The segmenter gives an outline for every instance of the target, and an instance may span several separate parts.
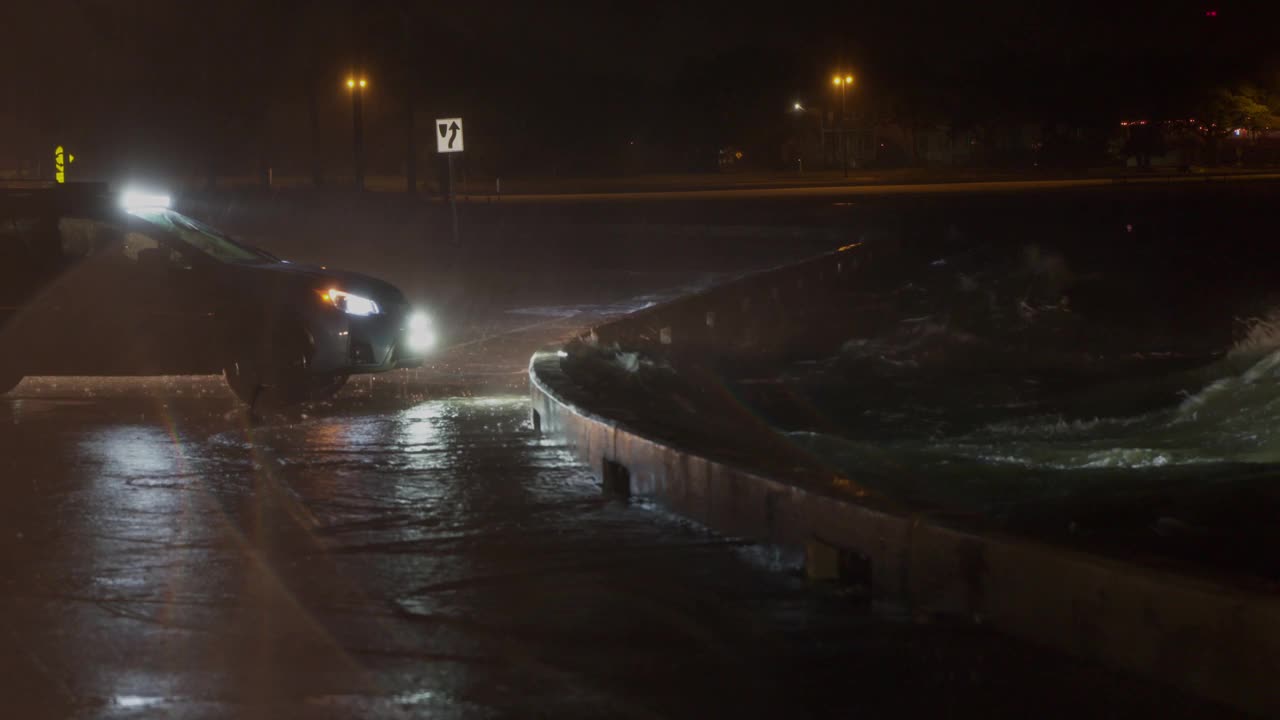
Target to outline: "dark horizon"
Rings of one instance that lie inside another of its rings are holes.
[[[1076,128],[1108,128],[1121,119],[1181,117],[1211,88],[1245,82],[1280,84],[1280,70],[1269,38],[1278,10],[1229,2],[1040,7],[1030,3],[998,2],[979,8],[921,3],[883,7],[873,3],[819,4],[802,8],[752,7],[723,2],[614,5],[480,2],[443,12],[423,2],[285,2],[266,4],[234,0],[213,5],[55,0],[13,9],[1,44],[10,68],[0,120],[9,127],[0,155],[5,167],[42,158],[53,142],[79,146],[84,168],[150,167],[160,171],[200,173],[215,163],[245,173],[264,163],[300,170],[317,145],[326,167],[341,172],[351,123],[344,77],[355,68],[369,76],[370,168],[389,172],[402,162],[408,99],[418,119],[457,114],[468,118],[469,162],[490,173],[605,171],[624,165],[627,146],[645,146],[671,166],[704,163],[717,146],[744,146],[766,154],[795,128],[787,109],[796,100],[831,112],[836,103],[829,81],[832,71],[853,72],[858,79],[850,113],[883,116],[910,106],[918,115],[950,122],[1063,123]]]

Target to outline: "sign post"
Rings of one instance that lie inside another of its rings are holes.
[[[455,245],[460,244],[454,182],[453,154],[463,152],[464,147],[463,134],[463,118],[445,118],[436,120],[436,136],[438,153],[447,155],[448,164],[448,181],[447,190],[450,206],[452,222],[453,241]]]

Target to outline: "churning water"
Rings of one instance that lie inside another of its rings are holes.
[[[881,319],[871,331],[849,338],[834,356],[792,364],[781,380],[806,403],[810,421],[784,428],[793,442],[846,476],[890,497],[950,512],[975,513],[1016,525],[1028,516],[1047,517],[1072,533],[1113,532],[1127,524],[1155,534],[1211,534],[1239,519],[1275,526],[1271,520],[1237,512],[1244,502],[1254,514],[1280,506],[1280,495],[1270,489],[1280,458],[1280,309],[1231,301],[1191,318],[1156,295],[1149,298],[1112,275],[1073,268],[1062,256],[1027,245],[1016,251],[969,253],[935,260],[905,276],[911,279],[863,296]],[[1241,307],[1255,309],[1251,319],[1236,317]]]

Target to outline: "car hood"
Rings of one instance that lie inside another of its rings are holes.
[[[385,281],[364,274],[327,267],[281,261],[251,266],[253,270],[264,278],[286,275],[303,282],[313,282],[317,290],[333,287],[355,294],[369,297],[386,306],[406,304],[403,293],[393,285]]]

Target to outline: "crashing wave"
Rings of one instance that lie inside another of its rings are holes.
[[[1243,337],[1235,343],[1228,353],[1228,357],[1247,356],[1252,356],[1280,349],[1280,307],[1269,309],[1263,316],[1241,319],[1237,319],[1237,323],[1244,328]]]

